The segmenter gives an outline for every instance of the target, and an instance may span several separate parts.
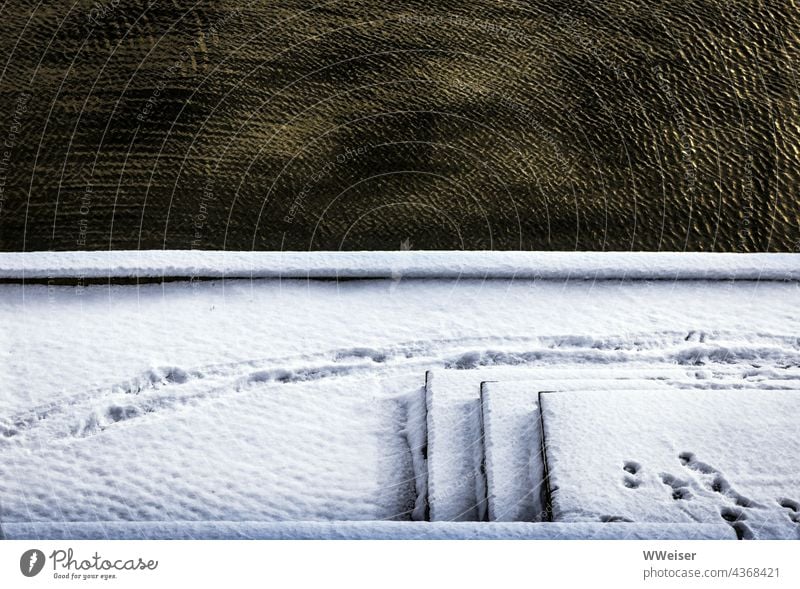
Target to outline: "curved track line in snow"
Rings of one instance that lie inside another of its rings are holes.
[[[37,430],[48,430],[51,437],[83,437],[101,432],[112,425],[252,390],[253,386],[287,384],[359,374],[388,376],[394,371],[423,373],[428,368],[439,366],[462,369],[501,365],[610,364],[679,364],[687,367],[704,366],[743,379],[739,387],[749,387],[757,379],[787,380],[800,375],[784,368],[800,366],[798,338],[767,334],[756,334],[750,343],[726,340],[734,335],[720,332],[680,332],[676,331],[600,338],[573,335],[503,339],[494,337],[445,339],[406,342],[386,348],[350,347],[314,354],[244,360],[239,362],[209,365],[188,369],[172,366],[154,368],[109,387],[82,392],[47,404],[35,406],[0,420],[0,441],[18,441]],[[678,387],[737,387],[737,383],[677,382]],[[782,388],[780,384],[764,383],[764,388]],[[698,372],[699,379],[709,376]]]

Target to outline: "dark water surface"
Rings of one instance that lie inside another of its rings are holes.
[[[203,0],[197,2],[120,0],[39,3],[19,0],[4,3],[0,15],[0,205],[1,250],[181,248],[256,249],[615,249],[731,251],[795,251],[800,245],[799,11],[792,0],[746,1],[406,1],[349,0],[328,2]]]

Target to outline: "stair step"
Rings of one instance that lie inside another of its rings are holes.
[[[672,390],[636,391],[584,391],[541,393],[540,401],[545,457],[553,519],[557,521],[726,522],[743,538],[800,539],[800,438],[797,434],[797,408],[800,403],[800,392],[793,390]]]
[[[627,379],[571,379],[543,380],[523,381],[484,382],[481,387],[481,407],[482,411],[484,459],[488,516],[488,521],[542,521],[547,516],[543,499],[545,483],[541,447],[541,434],[538,399],[540,391],[569,391],[589,389],[610,390],[652,388],[672,388],[668,382],[657,380]]]
[[[541,367],[522,366],[463,370],[444,369],[429,372],[426,376],[426,392],[428,443],[427,453],[429,514],[431,521],[481,521],[487,519],[484,475],[482,471],[483,447],[481,438],[480,385],[483,381],[513,381],[539,379],[554,381],[581,379],[585,380],[628,379],[694,379],[697,369],[677,366],[661,367],[626,366],[621,367],[585,368],[577,366]]]

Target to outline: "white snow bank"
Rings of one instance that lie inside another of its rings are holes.
[[[418,393],[426,370],[506,364],[606,368],[670,364],[714,387],[716,377],[736,373],[743,383],[797,377],[800,360],[800,290],[796,282],[445,280],[404,280],[396,279],[361,281],[249,280],[178,281],[164,284],[67,286],[0,283],[0,508],[23,521],[104,520],[196,520],[379,519],[420,514],[425,483],[425,408]],[[311,398],[329,393],[332,398],[321,403],[324,414],[315,411]]]
[[[404,379],[357,374],[303,382],[242,382],[237,388],[224,380],[213,383],[189,381],[135,393],[111,392],[80,399],[15,425],[0,438],[0,518],[1,522],[119,520],[147,521],[180,520],[280,521],[295,520],[410,520],[418,494],[409,443],[405,435],[407,412]]]
[[[671,390],[626,391],[620,390],[540,394],[546,464],[549,477],[553,515],[556,521],[727,522],[744,538],[800,539],[800,441],[797,418],[800,391],[758,390],[709,390],[703,391]]]
[[[144,539],[153,540],[182,539],[304,539],[315,540],[330,539],[347,540],[370,539],[410,540],[462,539],[599,540],[734,540],[737,536],[729,526],[720,524],[640,524],[618,523],[467,523],[394,522],[382,521],[358,522],[339,521],[335,522],[120,522],[63,522],[2,524],[6,539],[17,540],[45,539],[50,540]]]
[[[0,253],[0,279],[41,279],[78,278],[88,279],[181,277],[212,278],[388,278],[396,281],[407,278],[647,279],[674,280],[700,279],[713,280],[800,280],[800,254],[742,254],[654,252],[531,252],[509,251],[405,251],[383,252],[257,252],[180,250],[149,250],[143,251],[50,252]]]

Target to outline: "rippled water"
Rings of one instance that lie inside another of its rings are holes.
[[[1,184],[0,247],[5,250],[134,248],[317,249],[646,249],[742,251],[800,249],[798,190],[800,132],[797,77],[800,14],[790,0],[759,2],[692,1],[662,4],[617,0],[609,2],[401,1],[348,0],[314,4],[284,0],[171,2],[81,0],[76,4],[3,6],[0,21]]]

